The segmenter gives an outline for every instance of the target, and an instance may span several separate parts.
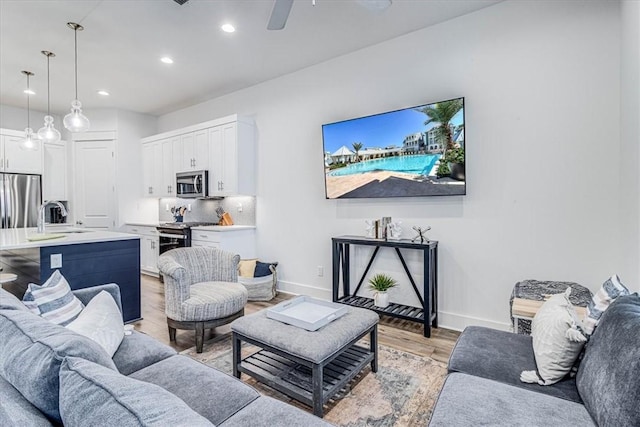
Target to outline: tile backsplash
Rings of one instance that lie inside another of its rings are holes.
[[[184,222],[217,222],[219,219],[215,209],[222,207],[232,218],[235,225],[255,225],[256,221],[256,200],[254,196],[230,196],[221,200],[205,199],[191,199],[165,198],[159,199],[158,209],[160,222],[173,222],[174,218],[171,212],[171,208],[191,205],[191,211],[187,210],[184,216]]]

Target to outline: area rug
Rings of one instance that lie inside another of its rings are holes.
[[[352,381],[348,390],[325,406],[325,420],[335,425],[349,427],[373,426],[380,427],[401,427],[424,426],[428,423],[433,407],[446,375],[446,364],[432,359],[415,355],[385,346],[379,345],[378,373],[371,373],[369,366]],[[232,375],[232,355],[230,334],[204,343],[203,353],[198,354],[194,347],[180,353]],[[264,394],[311,412],[311,408],[288,397],[244,374],[242,380]],[[244,357],[256,351],[256,347],[243,343],[242,353]]]

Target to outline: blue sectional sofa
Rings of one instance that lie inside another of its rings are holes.
[[[11,294],[0,288],[0,426],[99,425],[103,426],[116,425],[120,427],[132,425],[164,426],[173,425],[206,426],[216,425],[225,426],[330,426],[319,418],[279,401],[260,395],[257,391],[237,379],[180,354],[142,333],[135,332],[125,337],[113,358],[93,341],[31,313]],[[101,290],[109,291],[121,309],[119,289],[117,285],[104,285],[74,291],[75,295],[85,304]]]
[[[460,337],[449,360],[448,375],[436,403],[429,425],[433,427],[448,426],[565,426],[640,427],[640,296],[636,294],[617,298],[603,315],[598,326],[587,344],[575,378],[567,378],[551,386],[521,383],[519,378],[521,371],[536,369],[531,337],[480,327],[467,327]]]

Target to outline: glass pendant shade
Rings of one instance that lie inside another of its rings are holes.
[[[25,129],[25,136],[21,143],[21,148],[28,150],[35,150],[37,147],[37,135],[35,134],[30,126],[30,104],[29,97],[32,93],[30,89],[30,77],[34,75],[31,71],[21,71],[22,74],[26,75],[27,81],[27,88],[25,92],[27,95],[27,126]]]
[[[45,123],[43,127],[39,129],[37,134],[39,139],[45,142],[56,142],[60,141],[61,137],[61,133],[55,128],[54,123],[54,118],[48,114],[44,119]]]
[[[88,130],[90,126],[90,123],[88,119],[82,112],[82,106],[80,101],[76,99],[71,104],[71,112],[64,117],[63,122],[65,128],[71,132],[83,132]]]
[[[77,33],[79,31],[83,31],[84,27],[78,23],[68,22],[66,25],[74,31],[74,37],[75,59],[74,65],[75,87],[75,98],[71,103],[71,112],[64,117],[63,122],[65,128],[71,132],[84,132],[89,130],[90,124],[89,120],[82,112],[82,107],[81,103],[78,99],[78,74],[77,70],[78,66],[78,56]]]
[[[47,57],[47,114],[44,119],[44,126],[37,131],[38,138],[44,142],[57,142],[61,140],[61,135],[59,131],[55,128],[54,123],[54,118],[50,114],[50,58],[55,57],[54,53],[47,51],[41,51],[42,54]]]
[[[22,147],[28,150],[32,150],[36,149],[37,136],[33,131],[31,128],[27,127],[25,130],[25,137],[23,141],[22,139],[21,145],[22,143]]]

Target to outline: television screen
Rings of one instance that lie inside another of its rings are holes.
[[[466,195],[465,168],[465,147],[464,98],[453,99],[375,115],[322,125],[324,156],[326,197],[330,199],[347,198],[373,198]]]

